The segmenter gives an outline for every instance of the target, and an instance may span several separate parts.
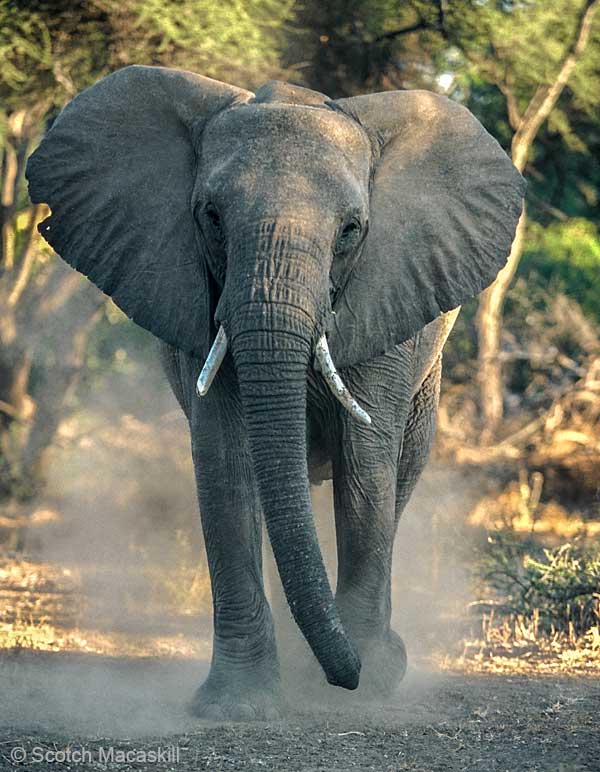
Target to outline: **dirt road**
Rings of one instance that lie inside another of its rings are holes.
[[[284,720],[272,723],[207,725],[195,721],[186,714],[183,706],[206,669],[206,664],[195,662],[115,660],[56,654],[26,654],[0,660],[0,769],[54,770],[198,770],[388,770],[526,772],[537,770],[564,772],[600,769],[600,680],[593,678],[454,675],[412,670],[394,701],[378,707],[308,705],[290,695],[290,711]]]

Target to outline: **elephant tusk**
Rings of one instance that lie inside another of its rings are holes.
[[[339,375],[331,356],[326,336],[322,335],[317,342],[315,354],[324,378],[328,386],[332,393],[354,418],[367,425],[371,425],[372,421],[369,415],[356,401],[351,394]]]
[[[196,389],[198,396],[202,397],[206,395],[226,355],[228,343],[226,334],[222,326],[220,327],[197,381]]]

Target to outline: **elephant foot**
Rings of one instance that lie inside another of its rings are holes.
[[[392,695],[404,677],[407,667],[407,656],[405,646],[400,636],[390,629],[382,639],[354,639],[360,653],[362,665],[359,686],[356,693],[357,697],[369,700],[386,698]]]
[[[278,685],[269,687],[267,683],[259,686],[256,677],[245,679],[243,675],[234,671],[229,679],[220,678],[212,679],[211,675],[197,690],[188,707],[189,712],[195,717],[210,721],[231,721],[235,722],[274,721],[282,717],[283,701]]]

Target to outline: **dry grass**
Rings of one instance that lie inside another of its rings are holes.
[[[471,673],[540,675],[600,675],[600,626],[594,626],[578,637],[571,627],[568,632],[541,633],[536,615],[531,620],[520,616],[496,621],[492,613],[483,617],[480,635],[465,639],[462,643],[462,652],[457,655],[440,652],[430,658],[440,669],[451,672]]]
[[[576,510],[568,510],[555,501],[539,502],[543,480],[540,473],[533,473],[530,477],[522,469],[518,481],[513,481],[500,493],[483,496],[469,514],[467,520],[469,525],[492,531],[510,530],[516,534],[539,536],[551,541],[558,541],[578,539],[592,539],[600,537],[600,520],[589,520]]]
[[[53,624],[49,621],[17,619],[11,623],[0,623],[0,650],[16,655],[23,651],[72,652],[105,656],[138,658],[151,657],[176,658],[197,658],[206,659],[210,654],[210,641],[183,635],[156,635],[115,631],[104,632],[92,629],[79,628],[67,629]]]
[[[18,653],[24,650],[62,652],[76,652],[109,656],[145,657],[150,656],[175,657],[206,657],[210,652],[209,640],[199,636],[177,632],[178,627],[189,628],[189,624],[177,624],[182,620],[206,627],[204,615],[210,606],[210,588],[205,568],[192,567],[186,559],[169,570],[149,566],[141,580],[153,602],[144,603],[141,611],[136,597],[128,595],[127,581],[132,579],[123,573],[121,579],[123,584],[120,614],[110,607],[111,598],[86,594],[102,569],[97,566],[68,566],[4,557],[0,562],[0,597],[3,601],[0,616],[0,650]],[[123,610],[130,612],[123,624]],[[106,567],[105,572],[115,572],[114,567]],[[169,625],[175,629],[164,631]]]
[[[152,630],[154,616],[147,612],[140,629],[125,630],[85,623],[85,599],[81,597],[82,570],[53,564],[4,559],[0,566],[0,589],[5,601],[0,623],[0,650],[15,655],[25,651],[68,652],[113,657],[209,658],[211,646],[206,627],[197,615],[187,614],[187,621],[193,623],[193,629],[187,633]],[[515,616],[504,619],[493,611],[483,614],[479,633],[446,643],[445,649],[425,657],[426,663],[444,671],[459,673],[534,674],[600,674],[600,626],[595,626],[579,637],[573,629],[548,635],[540,631],[539,619]],[[179,567],[166,580],[166,589],[160,605],[155,605],[151,611],[173,619],[175,630],[185,619],[185,612],[174,620],[171,605],[179,592],[188,602],[189,598],[177,582]],[[188,587],[198,584],[196,599],[206,609],[207,588],[192,574],[186,573]],[[199,634],[203,625],[205,634]]]

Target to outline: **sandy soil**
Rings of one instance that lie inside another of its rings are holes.
[[[206,663],[190,661],[109,659],[76,654],[24,653],[0,660],[0,769],[40,770],[201,770],[419,770],[430,772],[458,770],[512,772],[598,770],[600,766],[600,679],[589,677],[538,677],[434,673],[413,668],[396,697],[387,705],[371,706],[308,704],[291,694],[288,715],[277,723],[204,725],[186,714],[185,703],[206,671]]]

